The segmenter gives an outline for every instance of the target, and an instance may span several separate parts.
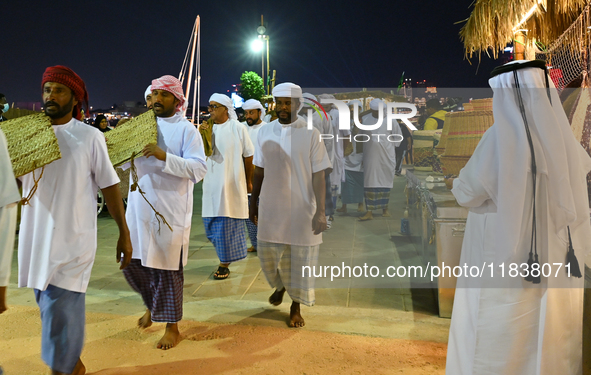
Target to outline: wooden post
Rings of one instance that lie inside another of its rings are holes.
[[[525,60],[526,38],[526,34],[527,30],[523,29],[515,31],[514,38],[514,43],[513,41],[514,49],[513,53],[514,57],[514,60]]]

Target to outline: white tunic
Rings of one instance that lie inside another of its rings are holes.
[[[515,375],[531,374],[538,375],[569,374],[582,374],[582,360],[583,278],[567,277],[564,266],[567,245],[556,235],[556,229],[548,215],[547,192],[547,175],[541,174],[538,182],[536,210],[537,214],[538,249],[540,265],[552,265],[551,277],[543,278],[538,289],[521,277],[508,277],[509,264],[520,264],[527,261],[531,237],[532,200],[523,203],[523,214],[525,218],[521,224],[518,252],[505,261],[505,273],[503,278],[498,260],[499,246],[497,226],[501,219],[496,212],[497,208],[490,198],[487,191],[473,174],[475,163],[469,163],[454,182],[453,192],[459,204],[470,208],[462,248],[460,263],[469,267],[494,264],[495,278],[489,278],[490,266],[482,278],[458,278],[449,337],[446,373],[461,375],[485,375],[492,374]],[[579,230],[571,230],[573,244],[582,268],[583,264],[582,245],[588,241]],[[532,192],[531,171],[526,175],[526,191]],[[556,264],[562,264],[559,271]]]
[[[351,134],[351,141],[353,148],[353,152],[347,156],[344,157],[344,169],[355,172],[363,172],[363,153],[357,153],[357,144],[352,133],[353,127],[355,127],[353,120],[351,120],[351,129],[348,134]],[[362,145],[364,143],[359,143]]]
[[[163,223],[159,225],[154,211],[137,191],[129,191],[126,219],[130,230],[134,259],[141,259],[143,266],[152,268],[178,271],[182,247],[183,265],[187,264],[189,239],[193,205],[193,185],[200,181],[206,173],[204,149],[201,136],[192,124],[178,113],[168,118],[157,117],[158,129],[158,146],[167,153],[166,161],[161,161],[153,157],[142,157],[135,160],[139,185],[146,194],[147,199],[172,227],[172,231]]]
[[[394,142],[387,141],[387,136],[394,134],[402,134],[399,124],[394,120],[392,124],[392,130],[388,131],[385,117],[379,129],[369,131],[364,129],[361,133],[366,134],[370,137],[369,141],[363,143],[363,156],[364,188],[392,188],[395,174],[396,164],[396,157],[395,148],[400,144],[402,139],[399,137],[390,137],[391,141],[398,140]],[[377,123],[378,119],[371,114],[368,114],[361,119],[363,125],[372,125]],[[358,137],[359,140],[366,140],[368,137]]]
[[[246,127],[253,146],[256,145],[257,136],[260,129],[263,125],[268,124],[265,122],[260,122],[262,123],[255,125],[251,126],[247,125],[249,124],[243,123]]]
[[[0,128],[0,286],[7,286],[9,281],[13,251],[16,226],[17,203],[20,199],[20,195],[13,172],[11,161],[8,152],[6,138]]]
[[[341,182],[344,182],[345,172],[344,142],[343,138],[351,134],[349,129],[341,130],[339,128],[339,114],[337,108],[332,108],[329,113],[331,118],[332,129],[334,137],[334,157],[332,162],[333,166],[333,170],[330,176],[331,185],[336,185],[340,188]]]
[[[320,134],[317,129],[308,130],[306,122],[302,118],[298,118],[293,124],[283,125],[276,120],[261,128],[258,135],[254,163],[257,167],[264,168],[264,176],[260,196],[257,238],[262,241],[301,246],[314,246],[322,243],[322,234],[314,235],[312,228],[312,220],[316,210],[316,200],[312,180],[312,174],[332,167],[325,148],[319,140]]]
[[[222,124],[214,124],[212,135],[214,146],[214,154],[207,158],[207,168],[208,172],[203,181],[202,217],[227,217],[239,219],[248,219],[248,203],[245,172],[243,158],[253,156],[254,148],[245,126],[237,121],[230,119]]]
[[[58,141],[62,158],[44,167],[43,175],[29,205],[23,206],[20,226],[18,251],[19,271],[19,286],[45,290],[49,284],[75,292],[85,292],[89,281],[96,250],[97,221],[96,208],[97,189],[109,187],[118,183],[119,179],[109,159],[104,136],[99,130],[74,119],[66,124],[52,126]],[[34,185],[33,175],[38,179],[41,173],[41,168],[21,177],[23,194],[27,195]]]

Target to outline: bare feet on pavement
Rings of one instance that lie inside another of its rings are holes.
[[[372,211],[366,211],[368,212],[364,215],[358,218],[359,221],[363,221],[372,220],[373,218],[373,216]]]
[[[58,371],[52,370],[51,373],[53,375],[82,375],[86,374],[86,369],[84,365],[81,360],[82,359],[79,359],[74,369],[70,374],[66,374]]]
[[[285,294],[286,289],[284,288],[280,290],[275,290],[275,291],[269,298],[269,302],[271,305],[278,306],[282,303],[284,292]]]
[[[290,308],[290,321],[289,326],[297,328],[302,327],[306,324],[303,318],[300,313],[300,303],[294,302],[292,302],[292,304]]]
[[[151,314],[149,310],[147,309],[145,313],[138,321],[138,327],[142,329],[145,329],[151,326],[152,324],[151,318]]]
[[[364,210],[364,205],[363,203],[359,203],[358,205],[357,212],[363,212]]]
[[[157,349],[167,350],[172,348],[177,345],[180,340],[180,333],[178,329],[178,323],[167,323],[166,330],[164,336],[160,340],[157,345]]]
[[[383,213],[382,216],[385,217],[391,217],[391,214],[390,214],[388,209],[386,208],[387,209],[383,209]]]

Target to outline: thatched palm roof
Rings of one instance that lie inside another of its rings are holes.
[[[528,38],[535,38],[543,43],[548,44],[562,34],[578,16],[588,0],[547,0],[546,10],[544,12],[539,0],[475,0],[473,11],[460,32],[460,36],[464,44],[466,56],[471,58],[473,54],[483,52],[490,53],[496,58],[500,50],[513,40],[515,27],[523,18],[525,14],[537,4],[538,8],[525,24],[521,25],[520,28],[528,29]]]

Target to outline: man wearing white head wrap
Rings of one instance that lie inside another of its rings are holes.
[[[370,103],[370,108],[372,112],[364,116],[361,120],[362,124],[367,125],[373,125],[381,122],[380,126],[373,130],[364,130],[362,133],[367,135],[368,140],[363,146],[364,193],[367,212],[365,215],[359,218],[360,221],[371,220],[373,216],[372,210],[382,209],[384,218],[390,216],[388,208],[390,191],[392,189],[396,168],[396,154],[395,150],[402,140],[400,126],[396,120],[392,121],[391,131],[387,129],[387,123],[383,108],[387,106],[382,100],[375,98]]]
[[[247,129],[253,145],[256,144],[258,131],[262,126],[267,123],[262,120],[265,115],[265,110],[262,104],[258,100],[250,99],[243,103],[242,107],[245,113],[246,122],[248,126]],[[247,219],[246,222],[250,240],[251,242],[251,246],[248,250],[248,252],[257,252],[257,227],[251,220]],[[248,175],[249,182],[252,186],[252,175]],[[249,198],[250,200],[250,193]]]
[[[331,104],[323,104],[331,119],[332,131],[335,140],[341,139],[341,142],[334,142],[334,150],[332,162],[333,166],[333,169],[330,175],[331,192],[332,202],[332,210],[330,218],[332,222],[332,214],[334,214],[334,207],[336,207],[338,195],[341,193],[341,183],[345,180],[344,157],[344,150],[346,143],[342,139],[348,137],[352,132],[348,129],[339,129],[339,112],[335,106]],[[326,99],[335,100],[334,95],[328,94],[323,94],[319,95],[319,100]]]
[[[319,102],[317,97],[310,93],[303,93],[304,104],[299,113],[307,122],[310,115],[313,127],[319,130],[320,134],[325,135],[332,135],[333,138],[325,138],[321,140],[326,149],[331,164],[334,163],[335,136],[334,129],[332,125],[332,119],[330,115]],[[334,208],[332,200],[331,184],[330,177],[332,172],[332,168],[325,172],[325,187],[326,189],[325,212],[328,228],[326,229],[331,229],[332,220],[332,216],[334,213]],[[319,107],[323,108],[318,112]]]
[[[146,106],[148,109],[148,110],[152,109],[152,85],[149,85],[145,91],[144,95],[146,102]]]
[[[495,69],[489,82],[493,90],[493,104],[494,124],[483,136],[470,160],[453,182],[453,193],[459,204],[470,208],[459,262],[465,268],[485,264],[495,264],[477,283],[464,275],[457,280],[448,347],[446,374],[538,374],[582,374],[583,278],[575,278],[576,253],[581,261],[591,248],[587,189],[585,178],[591,167],[591,159],[573,135],[557,93],[548,75],[544,61],[517,61]],[[502,265],[519,265],[517,277],[500,274]],[[524,277],[538,265],[545,273]],[[564,268],[566,258],[571,278]],[[535,287],[529,281],[540,284]]]
[[[345,213],[347,212],[347,204],[356,203],[358,204],[357,212],[363,212],[364,192],[364,178],[362,160],[363,162],[363,143],[353,141],[352,152],[344,157],[345,180],[342,184],[341,200],[343,206],[335,211]],[[347,103],[349,108],[351,117],[350,124],[352,138],[357,135],[358,129],[354,124],[353,117],[354,111],[354,107],[358,106],[358,113],[361,113],[361,102],[358,100],[353,100]]]
[[[248,193],[251,189],[248,176],[253,175],[252,159],[254,148],[245,126],[238,121],[231,99],[227,96],[222,94],[213,94],[210,98],[209,112],[214,123],[212,133],[213,154],[207,159],[208,174],[204,177],[202,203],[202,215],[207,237],[215,247],[220,264],[214,275],[214,279],[225,279],[229,277],[230,271],[228,267],[230,263],[243,259],[247,256],[247,247],[244,226],[248,216]]]
[[[258,255],[261,262],[261,267],[269,284],[276,289],[269,299],[270,303],[276,306],[280,304],[286,291],[292,300],[289,325],[293,327],[302,327],[305,323],[300,312],[300,303],[310,306],[315,303],[314,278],[302,273],[305,266],[313,267],[317,264],[319,248],[322,238],[321,232],[326,229],[325,208],[325,170],[331,167],[326,150],[320,142],[320,133],[314,128],[308,131],[306,121],[296,115],[302,106],[302,94],[300,86],[290,83],[276,85],[273,91],[278,119],[262,127],[258,135],[254,162],[255,168],[253,188],[250,206],[250,219],[258,225]],[[260,208],[255,204],[260,195]]]

